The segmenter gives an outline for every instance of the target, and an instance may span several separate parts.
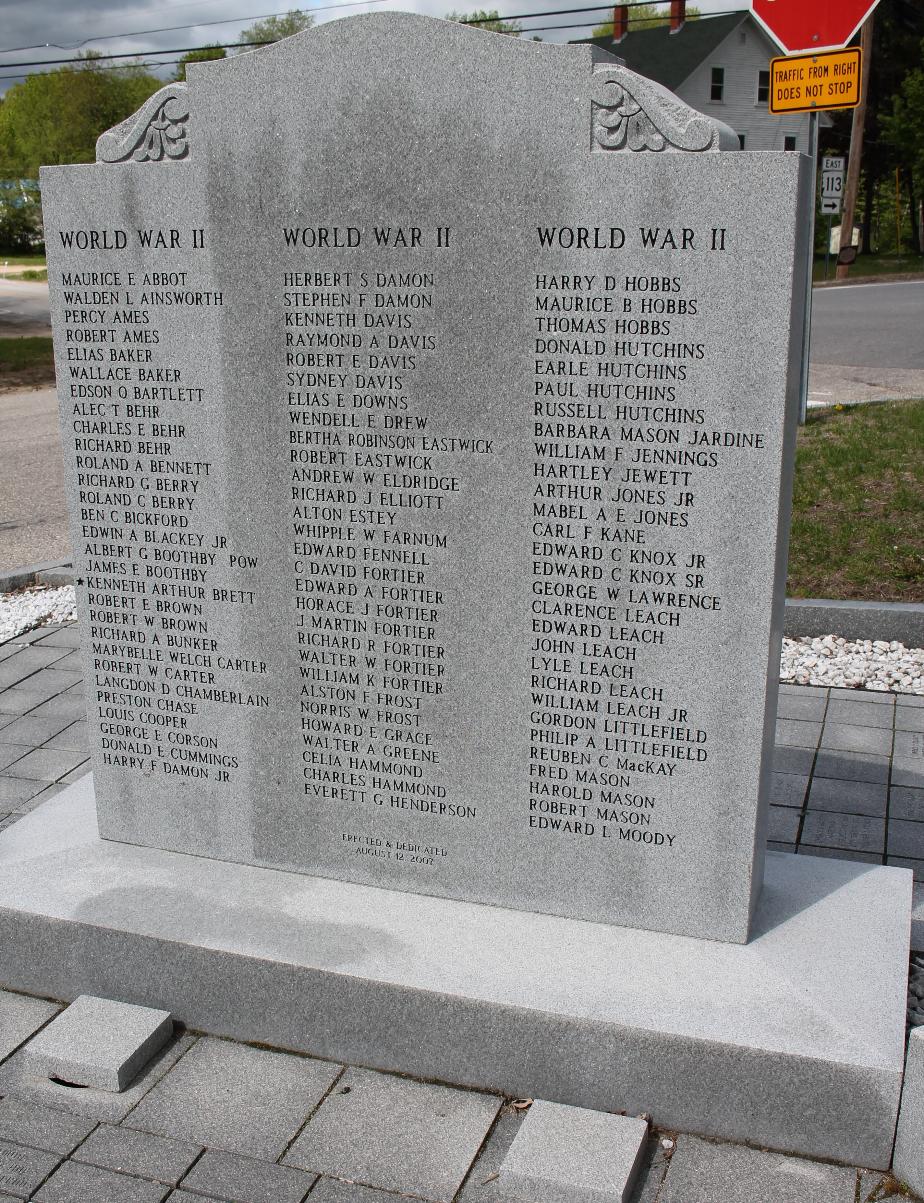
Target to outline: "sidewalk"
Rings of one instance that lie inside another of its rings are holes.
[[[499,1097],[182,1032],[132,1086],[120,1096],[25,1076],[17,1049],[60,1009],[45,1001],[0,991],[0,1196],[51,1203],[139,1203],[207,1199],[248,1203],[394,1203],[403,1195],[444,1203],[500,1203],[495,1173],[526,1111]],[[781,686],[769,846],[784,851],[909,866],[924,881],[924,697],[811,687]],[[10,824],[89,770],[78,626],[41,627],[0,646],[0,828]],[[901,1198],[882,1173],[846,1168],[663,1132],[650,1135],[647,1162],[632,1203],[849,1203]]]

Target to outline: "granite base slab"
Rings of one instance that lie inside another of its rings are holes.
[[[607,1111],[648,1112],[656,1125],[874,1168],[888,1168],[901,1089],[912,875],[905,869],[771,853],[750,944],[734,945],[514,911],[203,859],[98,839],[91,777],[86,777],[0,834],[0,985],[60,999],[107,993],[172,1012],[179,1022],[211,1033],[465,1086]]]

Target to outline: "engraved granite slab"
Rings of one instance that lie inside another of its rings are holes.
[[[742,943],[761,881],[767,789],[782,608],[802,282],[795,217],[808,166],[795,154],[732,154],[733,134],[593,49],[536,44],[392,12],[336,21],[263,50],[191,69],[98,143],[98,163],[42,171],[56,355],[100,825],[105,838],[415,891]]]

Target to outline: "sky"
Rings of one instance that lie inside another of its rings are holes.
[[[135,53],[148,57],[161,50],[183,50],[211,43],[235,43],[244,29],[255,20],[296,6],[272,0],[72,0],[0,0],[0,95],[29,72],[54,68],[23,65],[38,60],[65,59],[91,48],[104,54]],[[576,9],[575,15],[539,16],[521,22],[524,28],[535,29],[545,41],[563,41],[588,35],[592,25],[609,18],[611,4],[596,12],[580,11],[580,4],[595,4],[600,0],[468,0],[385,0],[321,0],[305,7],[316,14],[316,23],[363,12],[397,10],[444,16],[450,10],[471,11],[478,5],[497,8],[502,16]],[[695,0],[703,14],[749,7],[747,0]],[[154,73],[171,76],[177,55],[165,54],[143,59],[147,63],[169,63]],[[571,25],[575,28],[548,29],[552,25]]]

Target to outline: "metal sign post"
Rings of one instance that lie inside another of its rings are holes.
[[[808,210],[807,217],[808,238],[807,243],[807,258],[806,289],[803,335],[800,405],[800,424],[804,425],[806,421],[809,382],[813,287],[814,252],[817,174],[818,137],[819,119],[817,111],[809,114],[809,154],[812,164],[812,182],[807,195]]]

